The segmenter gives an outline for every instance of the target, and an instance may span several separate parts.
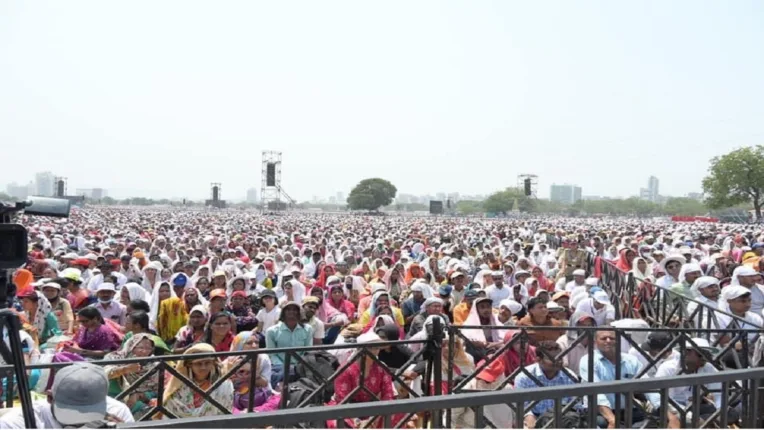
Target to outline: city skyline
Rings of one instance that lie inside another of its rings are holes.
[[[684,197],[702,200],[703,192],[690,192],[680,196],[664,196],[659,194],[660,179],[655,176],[649,176],[647,180],[648,188],[641,188],[637,194],[629,195],[607,196],[584,194],[582,187],[574,184],[551,184],[549,196],[539,196],[540,199],[567,204],[571,204],[579,200],[597,200],[636,197],[656,203],[664,203],[668,197]],[[60,178],[49,172],[36,172],[28,185],[19,185],[16,181],[6,185],[5,192],[14,197],[22,199],[32,195],[47,196],[55,195],[55,179]],[[463,194],[459,192],[441,192],[417,194],[405,192],[398,192],[394,200],[395,204],[427,204],[431,199],[446,202],[450,200],[454,203],[467,200],[484,200],[493,192],[502,190],[498,189],[482,194]],[[90,188],[84,188],[74,187],[74,194],[70,191],[68,195],[84,196],[96,200],[109,197],[119,200],[129,198],[139,197],[176,200],[188,199],[198,201],[204,198],[193,199],[187,196],[169,195],[158,197],[153,197],[142,195],[132,195],[126,196],[114,195],[108,190],[96,187]],[[326,195],[314,195],[307,199],[301,199],[297,202],[307,202],[317,204],[333,204],[344,205],[346,193],[342,191],[337,191]],[[255,186],[248,188],[244,196],[234,196],[228,200],[232,202],[260,203],[260,188]],[[48,194],[38,192],[47,189],[52,191]],[[517,186],[509,185],[505,188]],[[69,190],[73,189],[67,184]]]
[[[538,174],[539,197],[548,197],[550,184],[575,183],[589,195],[630,195],[645,186],[644,176],[659,172],[661,194],[679,196],[698,191],[712,158],[740,147],[762,143],[764,107],[764,60],[756,53],[764,36],[764,4],[750,0],[728,3],[681,0],[661,3],[660,13],[640,2],[553,2],[553,6],[536,2],[445,3],[426,0],[401,7],[362,2],[308,3],[297,9],[286,3],[234,2],[214,8],[172,0],[146,7],[107,2],[93,4],[11,2],[0,16],[0,112],[0,138],[7,163],[0,172],[0,183],[28,180],[28,166],[68,178],[70,189],[101,187],[117,198],[131,197],[207,199],[211,181],[224,184],[226,198],[245,198],[248,187],[259,188],[262,150],[283,152],[282,188],[298,201],[350,191],[361,179],[380,176],[411,195],[452,191],[472,195],[487,194],[514,184],[518,174]]]

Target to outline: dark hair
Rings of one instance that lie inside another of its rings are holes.
[[[59,284],[62,288],[66,288],[68,285],[72,283],[73,282],[69,279],[64,277],[59,277],[54,279],[50,282],[54,282]]]
[[[560,346],[554,341],[540,341],[536,346],[536,356],[540,359],[547,357],[551,359],[555,358],[562,350]]]
[[[206,327],[204,338],[204,342],[212,345],[212,330],[213,324],[215,320],[221,318],[225,318],[229,320],[229,323],[233,324],[231,317],[228,313],[224,312],[217,312],[211,316],[207,324],[207,329]],[[236,332],[236,327],[234,324],[230,329],[231,332]]]
[[[133,311],[137,311],[139,310],[148,313],[150,312],[150,306],[146,301],[139,299],[135,300],[130,301],[129,306]]]
[[[88,319],[96,319],[102,324],[104,323],[104,319],[98,310],[93,306],[88,306],[78,311],[78,315]]]
[[[133,325],[137,325],[141,327],[144,331],[149,331],[149,316],[147,312],[140,310],[135,310],[127,316],[131,319]]]
[[[546,305],[545,301],[539,297],[534,297],[529,300],[528,301],[526,307],[529,311],[530,310],[539,304]]]

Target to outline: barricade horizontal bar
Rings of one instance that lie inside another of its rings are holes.
[[[526,331],[550,331],[548,330],[558,331],[562,330],[569,331],[619,331],[652,332],[685,333],[685,332],[696,333],[714,333],[737,332],[761,332],[760,329],[722,328],[702,329],[704,328],[650,328],[640,327],[636,328],[607,326],[578,326],[574,327],[566,326],[492,326],[484,325],[482,326],[450,326],[459,330],[472,329],[488,329],[486,328],[501,330]]]
[[[121,428],[245,428],[294,425],[296,423],[360,417],[368,416],[371,410],[377,415],[405,414],[437,409],[449,409],[524,402],[548,399],[559,399],[565,397],[579,397],[602,393],[622,393],[652,391],[676,387],[692,386],[764,378],[764,368],[732,370],[710,374],[683,375],[674,377],[592,383],[581,383],[572,385],[516,390],[487,391],[425,397],[387,402],[373,402],[316,407],[300,410],[290,409],[261,413],[206,417],[125,424],[117,425]]]
[[[239,351],[231,351],[183,355],[165,355],[153,356],[145,358],[133,358],[117,360],[95,360],[90,362],[100,365],[111,365],[137,363],[141,363],[149,361],[170,361],[191,360],[214,357],[219,358],[225,358],[231,356],[248,356],[263,354],[273,354],[307,352],[337,350],[354,350],[366,348],[380,348],[388,346],[397,345],[426,344],[429,340],[423,339],[421,340],[408,340],[388,341],[357,344],[353,343],[337,345],[317,345],[305,347],[298,347],[262,349]],[[24,366],[27,370],[42,369],[52,369],[65,367],[73,363],[65,362],[63,363],[37,364]],[[5,371],[13,371],[13,366],[8,365],[0,366],[0,372]]]

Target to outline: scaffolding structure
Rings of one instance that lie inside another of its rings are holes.
[[[261,185],[261,196],[262,206],[264,210],[286,210],[288,206],[294,206],[296,203],[284,190],[281,184],[282,174],[282,152],[278,151],[262,151],[262,158]],[[274,170],[269,182],[269,165]]]
[[[526,190],[525,189],[525,184],[528,180],[530,184],[530,197],[537,198],[538,188],[538,176],[534,174],[521,174],[517,176],[517,188],[522,191]]]

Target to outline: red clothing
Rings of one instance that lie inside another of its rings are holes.
[[[225,338],[220,342],[214,346],[216,352],[226,352],[230,351],[232,342],[233,342],[234,338],[234,337],[233,333],[229,331]]]
[[[329,299],[329,304],[334,308],[341,312],[347,316],[349,321],[353,321],[356,310],[355,306],[352,302],[348,300],[343,298],[339,304],[335,303],[332,299]]]
[[[395,397],[393,389],[393,383],[392,376],[387,372],[377,363],[372,364],[363,381],[363,385],[369,392],[365,390],[359,390],[354,394],[352,398],[348,398],[352,391],[362,384],[360,378],[361,370],[359,361],[356,361],[341,374],[337,378],[334,383],[335,390],[334,398],[328,405],[369,402],[377,400],[368,393],[373,393],[381,402],[392,401]],[[396,414],[392,417],[391,426],[394,426],[404,418],[406,414]],[[356,426],[353,419],[345,419],[345,426],[351,428]],[[335,419],[326,422],[328,428],[337,428]],[[382,418],[379,418],[373,427],[377,428],[381,428],[383,424]]]

